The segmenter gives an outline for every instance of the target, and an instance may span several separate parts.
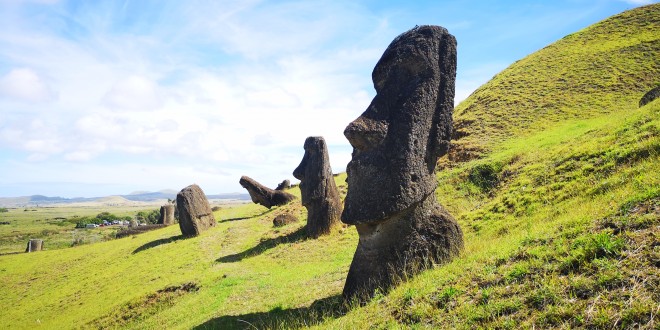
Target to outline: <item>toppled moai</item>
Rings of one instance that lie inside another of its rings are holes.
[[[450,143],[455,86],[456,64],[456,40],[446,29],[438,26],[418,26],[394,39],[375,66],[372,77],[377,94],[363,114],[346,127],[344,134],[353,147],[352,159],[347,166],[348,189],[341,220],[346,224],[355,225],[359,235],[359,241],[342,294],[347,299],[355,298],[362,300],[371,297],[377,288],[387,290],[397,281],[433,265],[447,262],[458,255],[463,247],[463,233],[454,218],[437,202],[434,192],[437,185],[435,171],[437,158],[447,153]]]
[[[289,213],[285,213],[277,216],[273,219],[273,225],[274,227],[278,227],[285,226],[285,225],[298,222],[298,218],[293,215]]]
[[[660,86],[657,86],[649,91],[640,99],[639,103],[639,107],[642,107],[658,98],[660,98]]]
[[[239,181],[240,185],[248,191],[252,201],[257,204],[262,205],[270,209],[273,206],[285,205],[297,198],[294,195],[278,190],[271,189],[246,176],[242,176]]]
[[[342,210],[342,206],[338,190],[336,186],[330,165],[327,147],[325,141],[322,137],[308,137],[304,144],[305,153],[300,164],[293,172],[293,176],[301,181],[299,186],[301,190],[302,204],[307,208],[308,214],[306,228],[308,236],[316,238],[321,235],[330,233],[332,227],[340,224],[340,219]]]
[[[27,244],[26,251],[25,250],[26,253],[35,252],[43,250],[43,240],[39,239],[30,239]]]
[[[176,200],[176,204],[179,216],[179,225],[183,236],[197,236],[207,229],[216,225],[216,221],[206,196],[201,188],[197,185],[193,184],[181,190],[177,195]]]
[[[287,178],[280,183],[278,185],[275,190],[282,190],[289,189],[291,185],[290,186],[290,182]]]
[[[171,225],[175,223],[174,215],[174,211],[175,207],[173,204],[168,204],[161,206],[160,210],[160,214],[157,224]]]

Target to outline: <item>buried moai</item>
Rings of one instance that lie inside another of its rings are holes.
[[[374,68],[372,77],[377,94],[363,114],[346,127],[344,134],[353,147],[352,159],[347,167],[348,190],[342,215],[342,222],[356,226],[359,236],[359,241],[343,291],[344,298],[366,299],[378,288],[386,290],[398,280],[435,264],[447,262],[459,254],[463,247],[463,234],[455,220],[437,201],[434,193],[437,184],[434,172],[437,159],[447,153],[450,142],[456,70],[456,40],[446,29],[438,26],[419,26],[398,36],[388,47]]]
[[[658,98],[660,98],[660,85],[650,90],[640,99],[639,103],[639,107],[642,107]]]
[[[30,239],[27,244],[26,251],[24,252],[28,253],[31,252],[35,252],[43,250],[43,245],[44,247],[43,240],[39,239]]]
[[[161,206],[160,210],[160,214],[157,224],[171,225],[175,223],[174,219],[175,207],[173,204],[168,204]]]
[[[289,189],[291,185],[290,186],[290,181],[288,179],[284,179],[280,184],[279,183],[275,190],[282,190]]]
[[[183,236],[197,236],[207,229],[216,225],[216,221],[211,208],[205,194],[198,185],[194,184],[183,189],[177,194],[176,201],[179,217],[179,225]]]
[[[305,140],[304,147],[305,152],[300,165],[293,171],[293,176],[301,181],[299,186],[301,190],[302,204],[307,208],[308,216],[306,228],[308,236],[316,238],[321,235],[330,233],[332,227],[340,224],[340,218],[342,210],[342,206],[338,190],[336,186],[330,165],[327,147],[325,141],[322,137],[309,137]]]
[[[270,209],[273,206],[277,206],[287,204],[295,199],[295,196],[280,190],[274,190],[264,186],[251,178],[243,175],[239,181],[240,185],[248,191],[252,201],[257,204],[262,205]]]

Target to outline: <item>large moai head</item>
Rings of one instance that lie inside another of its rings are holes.
[[[391,43],[375,66],[372,77],[377,94],[365,112],[346,127],[344,134],[354,148],[351,161],[347,167],[348,192],[341,221],[349,224],[376,223],[407,209],[433,192],[437,184],[434,174],[437,159],[448,151],[451,133],[456,69],[456,40],[446,29],[438,26],[419,26],[399,36]]]

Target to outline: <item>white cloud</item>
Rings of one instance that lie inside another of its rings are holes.
[[[35,103],[51,101],[56,96],[52,90],[42,78],[33,70],[29,68],[14,68],[5,75],[0,78],[0,97],[5,97],[16,100]]]
[[[117,108],[134,110],[149,111],[157,109],[161,104],[161,95],[159,95],[158,88],[154,82],[144,77],[135,75],[131,75],[116,82],[113,86],[103,98],[105,104],[112,108]]]

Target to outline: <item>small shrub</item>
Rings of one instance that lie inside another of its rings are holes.
[[[4,213],[9,211],[8,210],[7,208],[0,208],[0,213]]]
[[[473,167],[470,171],[468,177],[469,181],[479,188],[484,191],[489,191],[496,187],[499,181],[498,175],[502,168],[501,164],[495,163],[491,164],[478,164]]]

